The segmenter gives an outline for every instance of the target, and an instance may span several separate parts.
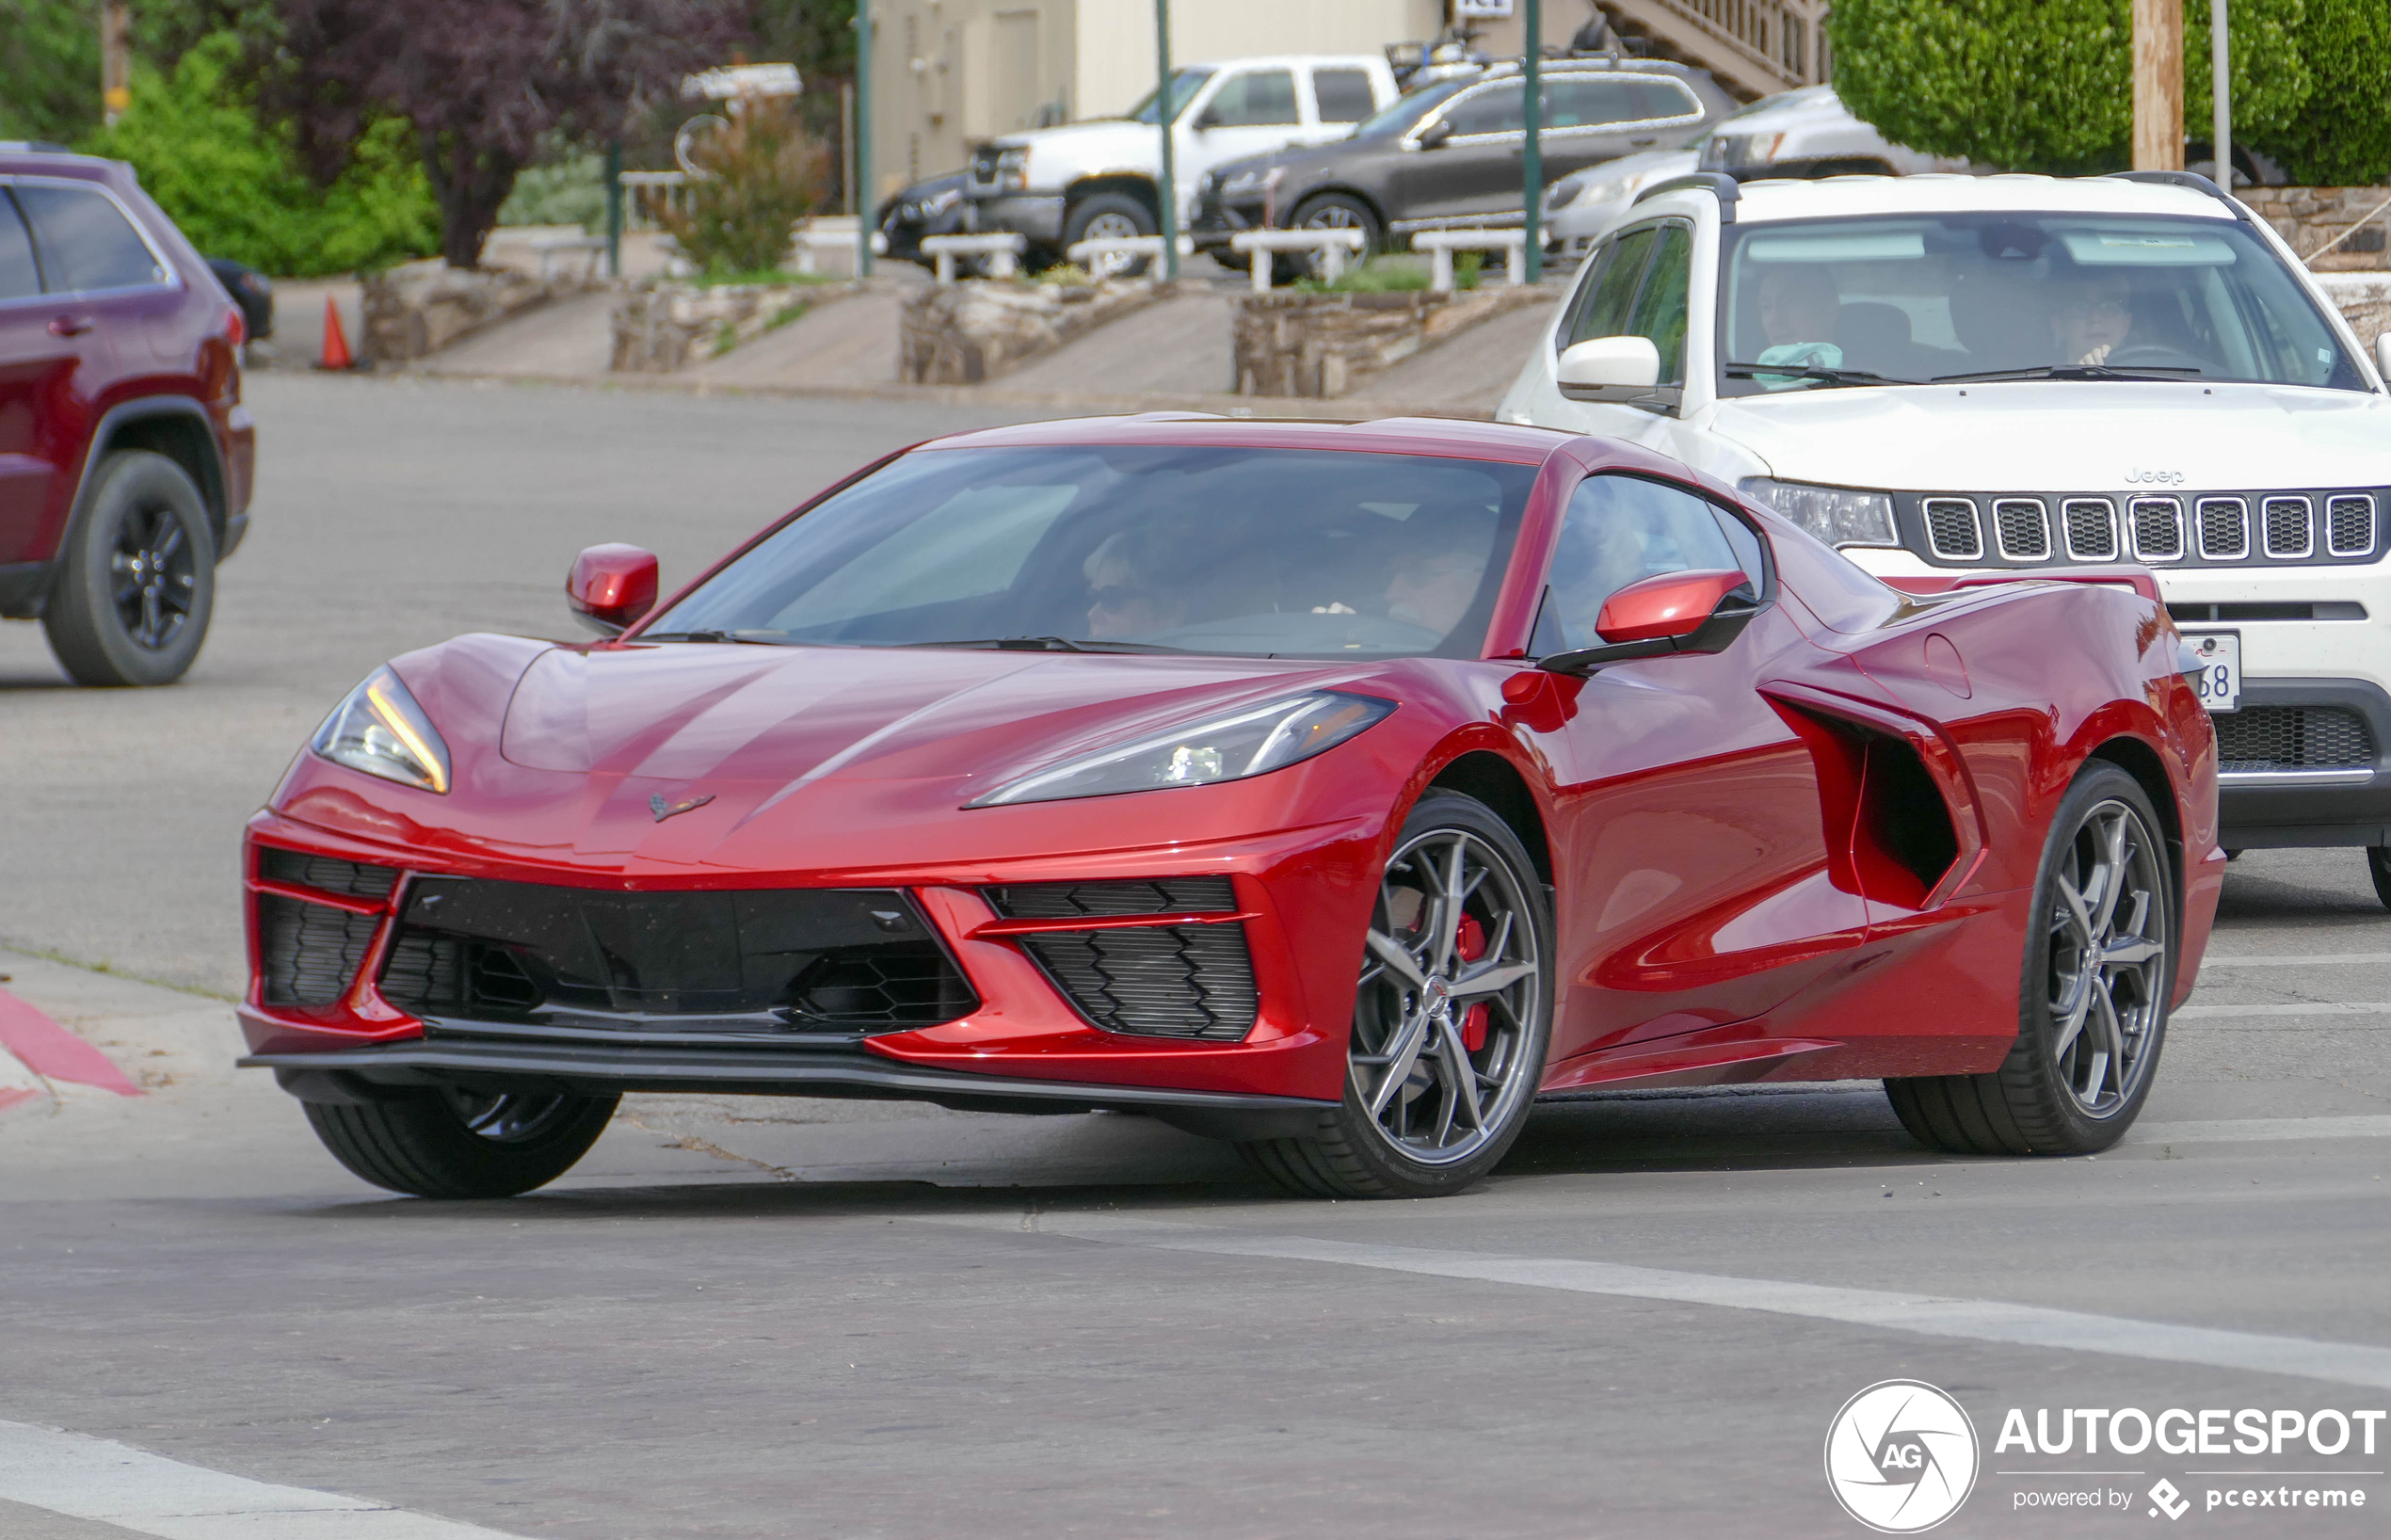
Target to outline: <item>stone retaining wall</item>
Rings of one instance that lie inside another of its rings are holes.
[[[2331,273],[2318,275],[2321,285],[2343,314],[2363,345],[2371,348],[2380,335],[2391,329],[2391,274]]]
[[[2391,186],[2319,187],[2284,187],[2238,188],[2239,199],[2269,222],[2301,257],[2310,257],[2391,199]],[[2391,269],[2391,234],[2386,233],[2385,220],[2391,220],[2391,208],[2382,209],[2360,229],[2312,264],[2317,271],[2360,271]]]
[[[1461,292],[1324,293],[1290,290],[1239,296],[1233,322],[1235,375],[1240,394],[1334,398],[1417,351],[1518,306],[1549,300],[1550,295],[1539,287],[1500,285]]]
[[[557,297],[591,287],[591,281],[576,275],[545,280],[516,269],[502,267],[467,271],[451,268],[436,259],[406,264],[361,278],[361,334],[357,350],[361,361],[378,363],[403,363],[436,353],[473,332]]]
[[[814,306],[859,291],[864,285],[853,281],[811,283],[701,285],[682,281],[651,281],[625,289],[617,299],[611,319],[612,345],[609,368],[617,372],[671,373],[730,351],[744,343],[789,322]]]
[[[919,384],[977,384],[995,377],[1092,329],[1177,292],[1173,285],[1137,281],[1104,281],[1070,286],[1007,280],[970,280],[919,288],[905,297],[900,316],[898,376],[900,382]]]

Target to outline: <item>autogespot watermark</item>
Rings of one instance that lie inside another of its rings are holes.
[[[1956,1398],[1923,1381],[1891,1380],[1869,1386],[1846,1402],[1830,1424],[1824,1459],[1831,1490],[1850,1516],[1879,1532],[1905,1534],[1931,1529],[1960,1510],[1983,1473],[2002,1487],[2012,1512],[2105,1513],[2170,1524],[2203,1514],[2272,1510],[2291,1526],[2304,1515],[2340,1515],[2368,1507],[2367,1477],[2381,1478],[2385,1409],[2051,1407],[2005,1409],[1986,1471],[1971,1419]]]

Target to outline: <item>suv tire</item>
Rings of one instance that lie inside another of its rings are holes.
[[[43,625],[53,650],[70,676],[85,686],[150,686],[171,683],[185,673],[200,652],[212,614],[217,545],[199,487],[178,463],[163,455],[138,450],[105,455],[93,476],[81,517],[71,531]]]
[[[1308,199],[1295,209],[1287,225],[1292,230],[1358,230],[1365,240],[1360,250],[1348,258],[1356,266],[1379,252],[1385,236],[1377,212],[1360,199],[1346,194],[1329,193]],[[1305,276],[1319,276],[1319,258],[1296,256],[1290,259]]]
[[[1125,193],[1101,193],[1073,202],[1067,217],[1062,242],[1066,254],[1071,246],[1085,239],[1155,235],[1157,232],[1156,216],[1143,201]],[[1148,265],[1148,258],[1112,259],[1118,265],[1101,270],[1092,267],[1088,270],[1097,277],[1135,277],[1143,275]]]

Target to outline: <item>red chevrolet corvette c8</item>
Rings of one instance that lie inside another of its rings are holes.
[[[1425,1195],[1456,1191],[1500,1161],[1538,1098],[1617,1087],[1880,1077],[1911,1131],[1946,1150],[2081,1153],[2119,1139],[2149,1094],[2170,1010],[2190,990],[2220,893],[2214,739],[2147,573],[2122,567],[1927,594],[1900,593],[1734,491],[1632,445],[1519,426],[1420,420],[1345,425],[1157,416],[1044,424],[949,437],[883,459],[810,502],[658,607],[654,557],[621,545],[585,552],[567,588],[597,642],[472,634],[393,659],[337,707],[249,828],[249,1065],[273,1067],[336,1157],[368,1181],[427,1197],[512,1195],[558,1177],[591,1146],[625,1090],[896,1098],[1008,1112],[1136,1111],[1239,1144],[1279,1183],[1311,1195]]]

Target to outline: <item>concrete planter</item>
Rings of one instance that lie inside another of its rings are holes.
[[[1363,380],[1420,350],[1513,309],[1550,299],[1541,288],[1503,285],[1461,292],[1317,293],[1292,290],[1240,296],[1233,318],[1237,389],[1240,394],[1334,398],[1344,394]]]
[[[1175,292],[1169,285],[1135,281],[1108,281],[1071,286],[1001,280],[975,280],[915,289],[905,297],[900,320],[898,376],[901,382],[920,384],[975,384],[991,379],[1084,333]]]
[[[789,321],[807,309],[858,291],[862,285],[852,281],[838,282],[701,286],[685,281],[663,280],[626,289],[618,298],[613,313],[610,369],[617,372],[671,373],[726,352]]]
[[[502,267],[462,272],[435,260],[412,263],[361,277],[360,357],[377,363],[403,363],[436,353],[472,333],[562,296],[582,292],[592,285],[581,277],[539,278],[519,270]]]
[[[2391,186],[2285,187],[2242,187],[2237,195],[2281,235],[2303,259],[2313,255],[2391,198]],[[2384,211],[2312,264],[2318,272],[2391,270],[2391,238],[2386,238],[2385,220],[2391,220],[2391,210]]]

